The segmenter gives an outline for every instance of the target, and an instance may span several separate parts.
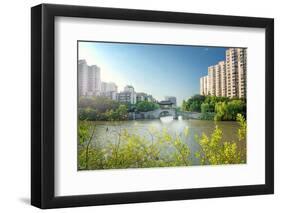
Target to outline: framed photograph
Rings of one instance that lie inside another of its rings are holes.
[[[31,8],[31,58],[32,128],[31,153],[31,204],[40,208],[51,208],[174,200],[269,194],[274,193],[274,19],[262,18],[123,9],[43,4]]]

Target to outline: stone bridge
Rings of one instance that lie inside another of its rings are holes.
[[[172,108],[170,109],[157,109],[153,111],[150,112],[151,114],[154,118],[158,118],[166,116],[174,116],[172,117],[177,118],[176,111],[177,110]]]
[[[153,111],[145,112],[133,113],[129,113],[129,119],[135,120],[136,119],[159,119],[160,117],[169,116],[173,116],[175,120],[178,116],[182,116],[183,119],[199,119],[201,114],[202,113],[190,112],[176,112],[176,109],[172,108],[168,109],[161,109],[161,108]]]
[[[159,119],[160,117],[167,116],[174,116],[172,117],[177,118],[176,111],[175,109],[157,109],[153,111],[143,112],[133,113],[129,113],[129,119],[135,120],[136,119]]]

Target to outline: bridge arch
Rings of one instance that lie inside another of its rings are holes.
[[[176,118],[176,110],[174,109],[158,109],[154,111],[153,110],[153,114],[155,118],[158,118],[166,116],[174,116],[172,117]]]
[[[170,116],[172,116],[171,112],[167,110],[161,110],[159,114],[159,117]]]

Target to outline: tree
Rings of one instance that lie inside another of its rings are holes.
[[[104,113],[105,119],[105,120],[112,121],[127,120],[128,118],[128,109],[126,105],[120,105],[116,110],[112,110],[112,109],[107,111]]]
[[[79,119],[82,120],[97,120],[98,116],[98,112],[94,109],[89,107],[83,109],[79,109]]]
[[[227,113],[228,119],[232,120],[236,120],[236,118],[239,113],[243,115],[247,112],[244,111],[244,109],[246,109],[245,103],[242,102],[242,100],[233,100],[229,102],[228,101],[227,108]]]
[[[182,107],[184,111],[188,111],[201,112],[201,105],[204,101],[205,100],[205,96],[199,95],[195,95],[193,96],[186,101],[184,101]]]
[[[141,101],[137,103],[136,108],[138,111],[142,112],[146,112],[155,110],[159,108],[159,105],[155,103],[147,101]]]
[[[84,97],[80,98],[79,103],[79,108],[91,108],[95,110],[100,113],[104,113],[108,110],[112,109],[114,110],[118,108],[120,104],[116,101],[110,99],[106,97],[100,96],[97,96],[93,97]]]
[[[216,103],[215,108],[216,115],[215,116],[215,120],[219,121],[222,120],[236,120],[238,114],[245,116],[246,112],[246,105],[243,101],[238,99],[235,99],[228,102],[220,102]]]
[[[202,103],[201,106],[201,111],[202,113],[206,113],[213,112],[213,110],[212,106],[208,103]]]
[[[213,105],[204,102],[204,103],[201,104],[201,113],[202,113],[200,117],[200,119],[205,120],[214,120],[215,113],[214,112]]]
[[[126,105],[120,105],[116,111],[116,113],[118,117],[119,120],[126,120],[128,117],[128,109]]]
[[[79,153],[79,160],[83,161],[84,162],[80,162],[79,168],[82,169],[89,169],[89,152],[91,143],[93,139],[96,128],[96,124],[92,126],[89,122],[85,121],[81,121],[80,123],[79,121],[79,128],[78,132],[79,136],[79,146],[84,148],[80,148],[81,153]],[[80,156],[83,156],[83,158],[80,158]]]
[[[187,111],[187,101],[183,100],[181,108],[182,111]]]
[[[223,132],[217,125],[213,132],[209,137],[204,133],[203,133],[201,137],[198,141],[201,149],[194,155],[200,160],[202,165],[211,164],[211,165],[230,164],[234,164],[245,163],[246,155],[246,149],[242,149],[238,147],[237,143],[233,141],[223,141],[222,138]],[[240,127],[238,130],[238,141],[241,141],[243,146],[245,146],[244,140],[246,137],[246,125],[245,118],[241,114],[237,114],[237,121]],[[221,105],[226,105],[226,102],[221,102],[220,101]]]
[[[214,120],[219,121],[223,120],[227,120],[227,103],[225,102],[220,102],[215,105],[215,110],[216,114],[215,115]]]
[[[79,119],[82,120],[87,120],[92,121],[101,120],[101,121],[105,120],[109,121],[124,120],[128,119],[128,108],[127,106],[116,101],[110,99],[106,97],[102,97],[101,96],[97,97],[84,97],[80,98],[79,103]]]

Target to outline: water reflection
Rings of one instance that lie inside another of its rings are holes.
[[[170,135],[174,136],[183,134],[185,128],[188,128],[190,134],[185,139],[185,141],[188,145],[190,149],[191,153],[191,160],[193,165],[197,165],[200,163],[197,159],[193,157],[195,152],[199,150],[200,147],[195,138],[201,137],[204,132],[208,137],[213,132],[216,125],[221,129],[223,133],[222,137],[222,141],[235,141],[239,148],[243,142],[239,143],[237,137],[237,133],[239,126],[237,122],[227,121],[222,121],[218,122],[201,120],[183,120],[181,119],[177,120],[171,120],[167,121],[155,120],[136,120],[132,121],[112,122],[104,122],[100,121],[92,123],[97,126],[95,138],[101,143],[100,145],[102,146],[107,143],[115,143],[119,131],[126,130],[130,133],[138,134],[153,142],[153,134],[151,130],[160,131],[166,130]],[[169,148],[161,150],[166,153],[170,151]]]

